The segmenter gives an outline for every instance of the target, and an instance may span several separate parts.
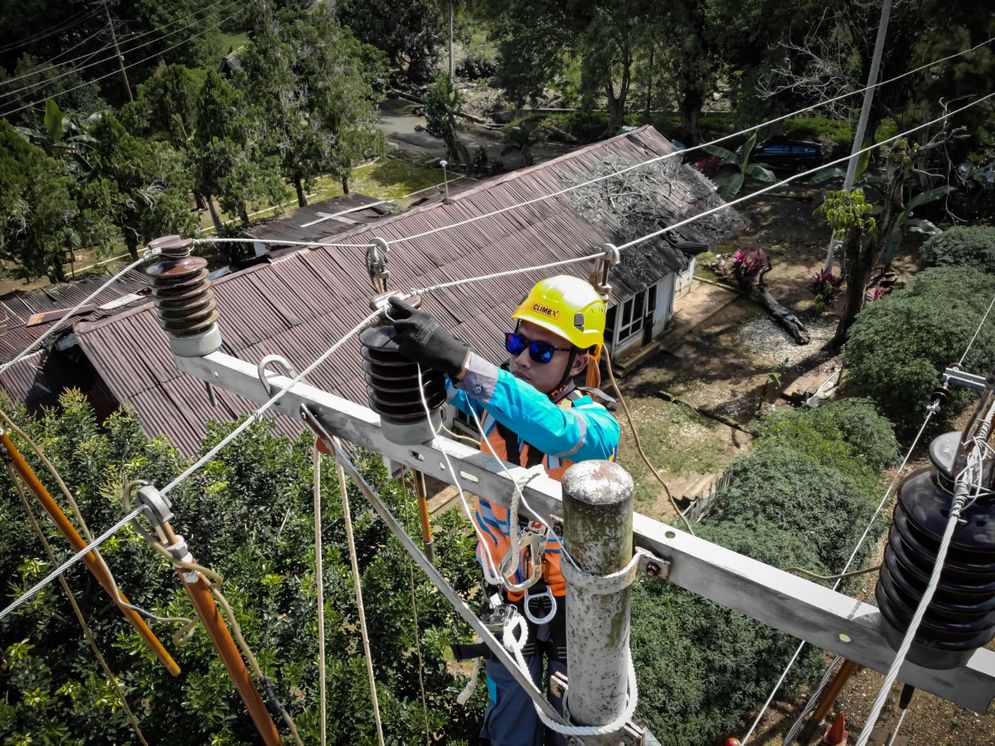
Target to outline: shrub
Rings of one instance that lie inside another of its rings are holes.
[[[767,266],[769,256],[761,249],[750,251],[742,249],[736,251],[733,257],[731,270],[733,278],[742,289],[749,290],[754,284],[761,271]]]
[[[797,646],[797,639],[667,583],[649,581],[636,584],[633,597],[632,651],[640,686],[639,714],[658,735],[666,733],[665,743],[674,746],[699,746],[729,735],[765,699]],[[728,521],[700,526],[700,536],[770,564],[784,566],[797,565],[825,572],[811,544],[799,535],[761,521]],[[784,686],[787,693],[813,677],[821,660],[821,651],[809,647],[791,672]]]
[[[810,289],[815,300],[817,308],[821,311],[829,308],[833,306],[842,286],[843,280],[842,276],[837,276],[830,270],[823,268],[810,280]]]
[[[823,117],[801,117],[787,119],[784,124],[785,133],[789,136],[815,138],[826,146],[827,155],[833,155],[836,151],[841,150],[849,146],[853,139],[853,125],[847,121],[831,119]]]
[[[845,361],[849,371],[848,385],[854,392],[871,398],[883,413],[903,432],[917,426],[945,367],[959,359],[981,320],[995,287],[995,276],[961,268],[945,267],[925,270],[915,276],[909,287],[891,293],[868,307],[857,316],[845,348]],[[985,373],[995,364],[995,324],[983,325],[964,363],[968,370]],[[941,416],[954,415],[970,396],[968,392],[954,389],[950,404],[941,410]]]
[[[922,268],[948,266],[969,267],[995,275],[995,227],[987,226],[953,227],[929,238],[921,247],[919,264]]]
[[[836,467],[826,465],[822,460],[839,462],[840,454],[825,454],[821,459],[793,446],[776,441],[760,444],[732,465],[730,485],[719,494],[719,508],[722,520],[760,521],[781,530],[803,537],[813,545],[822,564],[836,571],[844,565],[859,534],[860,527],[866,524],[876,505],[874,486],[865,473],[847,473]]]
[[[803,452],[818,459],[822,464],[846,470],[855,465],[864,466],[876,474],[894,463],[898,456],[898,446],[890,422],[878,412],[870,400],[862,398],[849,398],[827,403],[815,409],[793,409],[774,412],[757,423],[755,430],[761,446],[774,442],[787,446],[793,446]]]

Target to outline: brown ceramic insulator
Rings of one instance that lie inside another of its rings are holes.
[[[189,256],[189,243],[181,240],[172,242],[160,239],[163,243],[159,246],[161,260],[147,269],[147,273],[152,279],[154,296],[161,326],[174,336],[191,336],[207,332],[217,320],[217,311],[207,267],[207,261],[203,258]]]
[[[367,329],[360,336],[370,407],[385,419],[397,422],[409,422],[421,420],[426,417],[419,386],[417,365],[401,356],[394,338],[394,329],[388,326]],[[436,410],[446,402],[445,376],[437,370],[422,370],[422,391],[430,410]]]

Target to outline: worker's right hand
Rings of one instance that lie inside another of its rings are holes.
[[[454,377],[459,374],[469,353],[469,347],[442,326],[431,314],[413,307],[396,297],[390,297],[387,316],[393,322],[400,353],[404,356],[418,363],[425,369],[438,369]]]

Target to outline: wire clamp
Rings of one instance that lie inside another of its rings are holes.
[[[148,482],[139,482],[133,486],[132,493],[138,506],[146,508],[145,512],[151,524],[158,529],[173,519],[174,515],[171,511],[171,502],[166,496],[162,495],[154,485]]]
[[[266,391],[268,397],[272,397],[273,393],[273,387],[267,374],[267,370],[270,366],[275,364],[281,368],[284,375],[290,378],[296,378],[299,374],[296,368],[285,356],[277,354],[266,355],[258,364],[257,369],[259,379]]]
[[[387,288],[387,282],[390,272],[385,268],[389,260],[390,248],[385,240],[374,236],[367,247],[366,258],[367,267],[371,282],[375,290],[379,293],[385,293]]]
[[[666,568],[666,577],[669,577],[670,563],[654,556],[637,548],[632,558],[625,567],[618,571],[604,576],[590,574],[577,567],[570,562],[561,562],[561,572],[567,584],[568,590],[575,590],[579,589],[597,595],[607,595],[618,594],[630,586],[641,569],[650,574],[649,569],[650,565],[657,567],[655,576],[659,576],[662,569]]]
[[[605,300],[609,298],[612,288],[609,281],[611,268],[618,265],[620,261],[620,253],[618,248],[612,243],[605,243],[604,255],[596,260],[596,265],[589,278],[591,283],[595,287]]]

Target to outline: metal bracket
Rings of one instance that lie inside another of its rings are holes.
[[[960,365],[954,364],[946,368],[943,375],[943,383],[969,389],[974,391],[981,392],[986,389],[986,377],[979,375],[969,373],[963,370]]]
[[[270,366],[275,364],[282,368],[283,375],[289,378],[295,378],[300,374],[295,366],[284,356],[277,354],[272,354],[263,358],[258,365],[258,373],[260,381],[267,391],[269,396],[273,395],[272,385],[268,379],[267,370]]]
[[[390,248],[386,241],[382,238],[374,237],[367,248],[366,259],[367,267],[371,282],[375,290],[379,293],[385,293],[387,288],[387,280],[390,274],[386,267],[389,260]]]
[[[146,513],[151,524],[157,529],[174,518],[171,508],[171,502],[166,496],[162,495],[156,487],[150,483],[144,483],[133,491],[135,502],[140,506],[147,508]]]

